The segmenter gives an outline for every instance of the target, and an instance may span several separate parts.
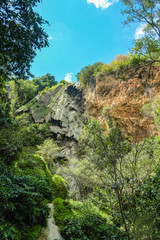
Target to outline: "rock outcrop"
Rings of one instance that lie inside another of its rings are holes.
[[[56,158],[66,158],[70,156],[74,155],[77,141],[80,135],[81,129],[85,121],[84,112],[85,112],[83,92],[79,84],[75,83],[66,87],[66,85],[61,84],[42,92],[27,104],[16,111],[16,114],[19,115],[24,113],[28,113],[33,122],[41,124],[46,123],[50,123],[50,129],[53,134],[53,138],[58,142],[61,147],[61,151]]]
[[[105,121],[102,115],[102,111],[104,107],[108,106],[110,116],[116,120],[124,136],[129,138],[133,142],[139,141],[143,138],[158,133],[154,121],[153,114],[146,111],[145,107],[148,103],[153,107],[154,98],[160,99],[160,68],[158,67],[142,64],[135,66],[131,66],[126,69],[122,69],[109,73],[100,73],[90,82],[88,82],[87,86],[82,90],[79,84],[72,84],[68,86],[61,84],[52,88],[42,92],[37,97],[21,108],[15,114],[20,114],[27,112],[35,123],[41,124],[46,122],[50,123],[51,130],[56,141],[63,146],[59,157],[65,157],[74,155],[77,141],[81,131],[82,127],[85,122],[85,114],[90,117],[100,120],[105,128]]]
[[[124,70],[119,70],[111,73],[105,74],[100,73],[96,76],[94,84],[89,82],[85,90],[85,103],[87,114],[99,120],[104,124],[104,120],[102,114],[102,110],[106,105],[109,109],[110,116],[116,120],[122,132],[125,137],[129,137],[131,141],[139,141],[143,138],[151,135],[152,134],[156,134],[157,130],[154,121],[153,114],[150,114],[143,110],[145,105],[148,104],[152,105],[155,98],[160,99],[160,68],[151,66],[141,65],[136,67],[134,66]]]

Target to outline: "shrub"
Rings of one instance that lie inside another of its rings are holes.
[[[113,71],[113,69],[110,65],[106,64],[103,64],[102,68],[101,69],[102,73],[111,73],[109,72]]]
[[[49,209],[46,202],[53,200],[53,192],[50,175],[46,171],[45,165],[42,161],[38,155],[34,155],[29,157],[29,161],[23,161],[23,158],[16,163],[15,167],[13,166],[7,167],[3,164],[0,165],[0,239],[5,240],[15,239],[16,240],[35,240],[39,233],[42,227],[46,226],[46,222],[49,214]]]
[[[68,198],[69,190],[69,185],[67,181],[60,176],[56,175],[55,174],[52,178],[52,182],[54,191],[54,197],[57,198],[65,199]]]
[[[81,83],[82,87],[85,87],[87,83],[92,82],[97,74],[98,73],[100,72],[105,73],[109,73],[118,69],[122,69],[127,67],[131,65],[136,65],[141,63],[142,62],[146,62],[147,58],[141,55],[140,56],[136,55],[128,55],[119,54],[121,55],[117,55],[113,61],[112,60],[110,64],[104,64],[100,62],[98,62],[92,65],[89,65],[81,69],[81,70],[77,75],[77,81],[79,81]]]
[[[125,239],[125,235],[122,232],[111,225],[106,223],[106,219],[105,219],[99,215],[93,214],[92,214],[88,212],[86,215],[80,216],[70,216],[65,218],[63,227],[61,228],[62,234],[62,235],[65,239],[76,240],[108,240],[115,239],[113,240]]]
[[[81,69],[81,70],[77,75],[77,81],[79,81],[81,83],[82,87],[85,87],[88,82],[92,81],[98,72],[101,72],[101,68],[103,64],[100,62],[98,62],[92,65],[87,66]]]
[[[72,211],[68,201],[60,198],[57,198],[53,201],[54,205],[54,214],[56,221],[57,224],[60,224],[60,229],[63,225],[63,221],[64,222],[66,216],[71,217],[69,216],[73,215],[73,211]]]
[[[115,70],[119,68],[123,68],[124,66],[128,65],[130,61],[130,57],[126,55],[120,54],[121,55],[117,55],[114,60],[110,63],[110,68],[111,66],[113,70]]]
[[[64,239],[75,240],[98,240],[105,239],[103,240],[115,239],[113,240],[118,239],[116,240],[122,239],[124,240],[125,238],[124,234],[118,229],[110,224],[107,224],[107,220],[106,218],[101,216],[101,214],[97,212],[91,207],[87,208],[82,202],[70,201],[64,200],[59,198],[54,200],[54,204],[55,208],[54,214],[56,221],[59,225],[60,226],[61,234],[64,238]]]
[[[129,200],[129,204],[127,210],[130,220],[132,228],[132,239],[156,239],[156,240],[160,239],[160,230],[159,232],[160,226],[160,193],[159,189],[160,183],[160,166],[159,168],[155,169],[155,171],[145,179],[144,183],[138,186],[137,189],[135,196],[131,196]]]
[[[37,146],[38,150],[37,152],[46,162],[51,173],[54,173],[54,163],[55,157],[60,148],[58,147],[57,143],[50,138],[47,138],[41,145]]]
[[[11,163],[15,158],[18,152],[24,151],[23,150],[23,148],[29,146],[34,146],[37,144],[42,144],[44,140],[50,133],[49,124],[45,124],[41,125],[37,124],[30,124],[29,126],[25,126],[20,124],[16,121],[16,122],[9,124],[7,124],[5,128],[1,129],[0,134],[0,146],[1,144],[0,153],[1,154],[0,158],[9,163]]]

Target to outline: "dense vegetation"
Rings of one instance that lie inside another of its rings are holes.
[[[31,80],[27,80],[19,79],[15,81],[16,80],[12,80],[7,83],[7,87],[9,92],[9,94],[11,101],[11,107],[13,112],[19,108],[23,105],[27,104],[29,101],[33,99],[36,95],[42,91],[47,88],[50,88],[58,83],[54,80],[56,79],[48,73],[48,74],[45,75],[38,78],[35,78]]]
[[[112,60],[110,64],[106,64],[101,62],[96,63],[92,65],[87,66],[81,69],[81,70],[77,75],[77,81],[79,81],[84,88],[87,84],[88,83],[92,82],[97,75],[99,73],[103,73],[105,74],[113,72],[117,70],[124,70],[124,71],[128,69],[129,67],[139,65],[143,63],[150,63],[146,60],[148,60],[145,56],[139,55],[129,55],[129,56],[121,54],[122,55],[117,55],[113,61]]]
[[[20,0],[2,0],[0,3],[0,31],[1,35],[0,42],[0,66],[1,64],[0,72],[0,76],[9,76],[13,75],[18,76],[23,76],[30,73],[30,69],[31,63],[36,55],[36,50],[48,46],[48,41],[47,37],[48,37],[47,33],[43,30],[43,25],[47,23],[38,13],[34,11],[35,8],[40,1],[41,0],[26,0],[28,1]]]
[[[83,203],[81,208],[84,207],[88,212],[87,216],[92,216],[88,223],[88,218],[80,211],[79,213],[80,208],[75,207],[76,203],[66,203],[59,200],[55,201],[57,212],[55,214],[57,221],[60,225],[65,239],[72,239],[72,235],[72,231],[80,231],[84,233],[81,239],[136,239],[160,239],[159,231],[160,225],[160,207],[159,209],[160,193],[159,189],[160,173],[159,156],[160,152],[159,137],[152,137],[145,139],[140,143],[131,144],[128,140],[123,138],[114,120],[109,117],[108,109],[104,109],[104,115],[107,121],[108,131],[107,135],[99,122],[95,120],[91,120],[85,128],[79,142],[79,161],[73,160],[71,166],[77,165],[76,170],[73,166],[69,171],[68,168],[63,168],[69,180],[71,174],[75,178],[80,198]],[[88,225],[94,228],[86,233],[85,226]],[[65,208],[61,214],[59,209],[62,203]],[[77,229],[73,230],[75,223],[79,222]],[[72,216],[72,222],[68,220],[68,215]],[[101,222],[105,222],[105,228]],[[94,224],[97,225],[95,231]],[[73,239],[79,239],[77,236]],[[76,235],[79,236],[79,232]]]
[[[42,144],[46,138],[50,135],[49,125],[28,124],[28,120],[24,121],[14,117],[15,110],[25,104],[36,96],[41,91],[46,87],[50,87],[56,84],[54,77],[49,74],[31,81],[18,80],[14,77],[23,77],[30,74],[30,65],[36,55],[36,50],[48,45],[47,35],[43,29],[42,25],[47,22],[33,10],[39,0],[25,1],[9,1],[0,1],[0,30],[1,34],[0,43],[0,131],[0,240],[6,240],[15,239],[34,240],[38,238],[42,227],[46,225],[47,218],[49,213],[49,209],[47,203],[52,201],[54,193],[51,174],[44,160],[36,152],[36,145]]]
[[[47,22],[40,17],[33,9],[40,0],[1,0],[0,5],[0,124],[0,240],[37,240],[42,228],[46,226],[49,213],[48,203],[53,201],[55,208],[54,214],[56,221],[65,240],[103,240],[107,239],[122,240],[160,240],[160,192],[159,188],[160,182],[160,135],[144,139],[139,143],[131,143],[129,139],[125,139],[122,135],[115,120],[110,117],[109,107],[103,108],[103,116],[106,122],[106,129],[102,128],[101,124],[95,120],[88,120],[79,139],[77,159],[71,159],[64,163],[59,170],[61,175],[65,174],[67,180],[75,179],[76,189],[69,190],[68,182],[55,173],[55,155],[59,149],[58,144],[53,140],[49,123],[38,124],[34,123],[28,113],[16,116],[16,110],[25,105],[43,91],[47,91],[57,84],[54,77],[49,74],[30,80],[24,80],[25,77],[30,75],[30,66],[36,54],[36,50],[48,45],[47,35],[43,29],[43,24]],[[159,1],[151,0],[122,0],[126,8],[123,13],[127,16],[126,23],[143,20],[146,24],[144,37],[136,41],[130,56],[119,55],[109,65],[99,62],[84,68],[76,75],[83,88],[99,73],[106,73],[118,70],[124,70],[132,65],[144,63],[151,64],[159,63],[160,22],[159,18]],[[155,105],[153,115],[159,131],[160,108]],[[67,84],[63,80],[61,84]]]

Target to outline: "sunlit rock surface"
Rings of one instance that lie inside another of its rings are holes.
[[[66,87],[62,84],[57,87],[56,86],[52,88],[41,93],[27,104],[16,111],[17,116],[18,115],[25,113],[29,114],[33,122],[41,124],[46,123],[50,123],[50,128],[53,134],[53,137],[61,147],[61,150],[57,158],[65,158],[73,156],[75,152],[76,144],[81,132],[83,126],[85,121],[85,117],[84,115],[85,111],[84,102],[83,92],[79,84],[73,84]]]
[[[101,74],[101,73],[96,76],[94,83],[88,83],[85,90],[85,104],[88,115],[95,118],[100,120],[104,125],[104,120],[102,116],[102,110],[106,105],[109,109],[109,113],[111,117],[115,119],[119,126],[124,136],[128,137],[132,141],[139,141],[143,138],[151,135],[157,132],[154,122],[153,116],[146,111],[144,111],[144,107],[147,103],[153,106],[156,98],[159,102],[160,96],[160,67],[146,66],[142,64],[139,66],[131,66],[127,69],[118,70],[111,73]]]

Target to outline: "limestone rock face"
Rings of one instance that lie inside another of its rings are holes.
[[[107,106],[110,116],[116,120],[124,136],[129,138],[133,142],[139,141],[143,138],[157,133],[157,130],[154,121],[152,110],[147,110],[149,103],[151,108],[154,108],[154,102],[155,98],[160,102],[160,68],[143,64],[135,66],[131,66],[126,69],[122,69],[109,73],[100,73],[87,84],[84,90],[77,84],[72,84],[66,87],[66,86],[62,84],[51,88],[41,93],[26,105],[17,110],[16,114],[20,114],[27,112],[35,123],[41,124],[46,122],[50,123],[50,127],[54,137],[58,143],[62,146],[61,157],[74,155],[75,149],[77,145],[77,141],[80,135],[82,127],[85,122],[85,116],[92,117],[100,120],[105,128],[105,120],[102,115],[103,108]]]
[[[32,119],[34,123],[42,124],[46,122],[46,123],[50,123],[50,127],[53,134],[54,139],[62,146],[61,151],[57,157],[61,158],[74,155],[75,150],[77,141],[80,135],[81,129],[83,125],[85,120],[84,113],[85,111],[83,93],[81,87],[77,84],[73,84],[66,87],[66,86],[62,84],[57,87],[56,86],[48,90],[44,91],[26,105],[17,110],[15,114],[19,115],[23,113],[28,113]]]
[[[59,139],[63,136],[77,140],[80,134],[80,131],[83,125],[84,119],[84,102],[81,88],[75,84],[76,85],[71,85],[65,88],[63,85],[59,85],[58,87],[49,89],[49,90],[43,92],[25,106],[24,106],[15,113],[20,114],[23,112],[28,112],[32,118],[35,123],[42,123],[47,122],[51,123],[51,131],[56,134]]]
[[[87,114],[99,120],[104,124],[104,120],[102,116],[102,110],[105,106],[109,107],[110,116],[116,120],[124,136],[129,137],[133,141],[140,141],[141,139],[157,132],[156,127],[154,123],[153,115],[148,114],[142,110],[146,104],[150,104],[153,108],[154,98],[160,99],[160,68],[151,66],[140,65],[136,67],[134,66],[124,70],[119,70],[111,73],[105,74],[98,74],[95,79],[95,83],[89,83],[85,90],[85,103]]]

